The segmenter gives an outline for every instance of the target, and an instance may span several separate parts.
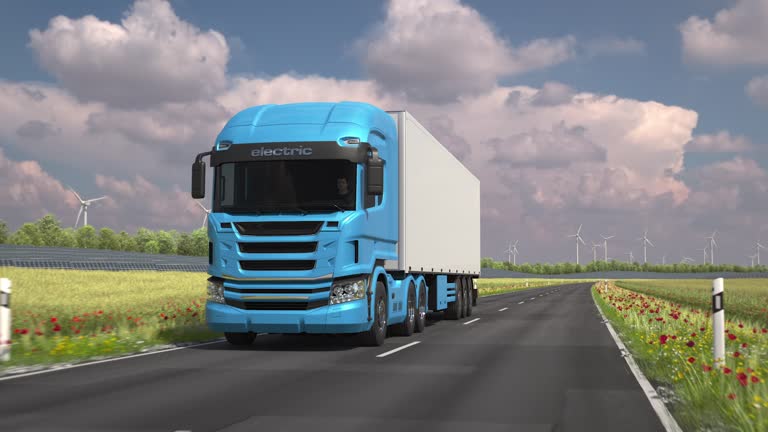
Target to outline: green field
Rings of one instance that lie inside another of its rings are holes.
[[[712,349],[711,301],[704,301],[712,296],[706,281],[634,281],[605,285],[598,283],[593,290],[595,301],[611,322],[639,366],[656,387],[661,386],[672,390],[674,396],[671,411],[684,430],[761,431],[768,430],[768,330],[765,323],[730,314],[732,320],[727,320],[726,355],[724,368],[713,365]],[[730,302],[726,300],[726,320],[729,308],[751,312],[756,301],[748,296],[765,296],[764,282],[760,280],[726,280],[726,293],[732,293]]]
[[[752,320],[764,324],[768,324],[768,279],[724,279],[724,303],[726,318]],[[696,308],[707,309],[711,307],[712,280],[618,280],[615,285],[641,293],[660,296],[682,304]]]

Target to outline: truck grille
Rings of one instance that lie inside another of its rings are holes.
[[[256,236],[280,236],[303,235],[312,235],[317,233],[323,225],[322,221],[318,222],[238,222],[234,224],[238,231],[241,235]]]
[[[226,299],[226,304],[240,309],[249,310],[310,310],[328,305],[328,299],[324,299],[312,301],[242,301]]]
[[[245,260],[240,262],[241,270],[264,271],[279,271],[284,270],[291,271],[310,270],[315,267],[315,260]]]
[[[279,243],[238,243],[240,252],[245,253],[308,253],[315,252],[317,248],[317,242],[283,242]]]

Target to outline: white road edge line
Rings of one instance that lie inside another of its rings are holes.
[[[134,354],[115,358],[107,359],[60,367],[54,367],[50,369],[25,373],[17,374],[5,377],[0,377],[0,381],[8,380],[25,377],[46,373],[70,369],[80,367],[115,361],[144,356],[162,353],[165,353],[178,350],[225,342],[224,339],[214,341],[180,347],[171,348],[144,353]]]
[[[524,304],[524,301],[522,301],[517,304]]]
[[[623,356],[637,380],[661,422],[667,432],[682,432],[682,430],[663,402],[658,394],[637,365],[629,352],[614,330],[612,326],[597,304],[595,303],[593,297],[593,304],[597,309],[606,325],[620,352],[625,353]]]
[[[400,347],[376,356],[377,357],[385,357],[389,355],[399,351],[415,345],[420,343],[420,341],[416,341]]]
[[[463,323],[463,325],[467,325],[477,321],[481,318],[476,318],[474,319]]]
[[[535,298],[530,298],[530,300],[534,300],[537,298],[533,297]]]
[[[508,309],[508,307],[505,307],[501,309],[500,308],[499,312],[504,311]]]

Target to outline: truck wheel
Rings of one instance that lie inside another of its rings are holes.
[[[444,316],[448,319],[455,320],[459,319],[463,317],[462,308],[463,310],[463,305],[462,284],[460,283],[460,279],[456,279],[456,298],[454,302],[449,303]]]
[[[387,302],[384,284],[379,281],[376,285],[374,308],[374,315],[371,327],[368,331],[362,333],[362,341],[364,345],[371,346],[379,346],[383,344],[386,337],[387,327]]]
[[[473,299],[472,279],[468,277],[463,277],[464,282],[466,294],[466,316],[468,317],[472,315]]]
[[[251,345],[254,341],[256,336],[257,335],[251,332],[245,333],[231,333],[225,332],[224,334],[226,339],[230,344],[238,346],[244,346]]]
[[[411,336],[414,332],[416,324],[417,308],[415,292],[413,284],[411,283],[408,290],[406,310],[406,316],[404,322],[393,326],[397,334],[401,336]]]
[[[419,333],[423,332],[425,328],[426,322],[427,301],[425,284],[422,280],[419,290],[418,302],[419,306],[418,305],[416,320],[415,331]]]

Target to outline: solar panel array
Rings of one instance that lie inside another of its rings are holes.
[[[7,266],[46,269],[101,270],[114,271],[129,271],[134,270],[159,271],[208,272],[208,257],[150,254],[94,249],[60,248],[7,245],[0,245],[0,267]]]

